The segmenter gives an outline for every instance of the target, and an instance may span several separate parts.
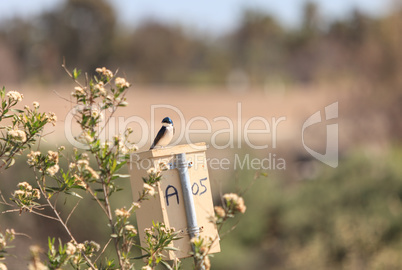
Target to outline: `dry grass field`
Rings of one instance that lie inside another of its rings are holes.
[[[137,143],[141,141],[142,150],[146,150],[151,143],[151,137],[152,123],[155,133],[159,128],[161,119],[166,116],[170,116],[174,122],[176,128],[175,143],[186,143],[185,130],[193,130],[188,136],[191,142],[204,141],[210,141],[215,132],[221,132],[213,138],[218,146],[225,146],[231,138],[236,142],[245,140],[244,128],[250,130],[248,137],[250,144],[260,146],[267,144],[269,148],[273,147],[274,139],[278,148],[283,144],[301,147],[301,132],[304,121],[311,115],[320,109],[323,114],[325,106],[339,101],[339,121],[342,125],[339,129],[340,135],[344,143],[349,143],[347,140],[353,128],[353,124],[348,122],[348,112],[353,101],[349,98],[352,94],[327,87],[314,86],[294,88],[279,92],[266,92],[256,89],[241,93],[234,93],[224,89],[212,88],[186,89],[167,87],[150,87],[132,86],[126,96],[129,104],[126,108],[120,108],[114,116],[114,121],[109,122],[108,134],[112,135],[124,126],[130,126],[135,130],[133,140]],[[42,110],[55,112],[58,118],[58,124],[47,138],[51,142],[57,142],[62,143],[66,138],[65,128],[70,126],[67,118],[69,113],[73,109],[70,94],[74,84],[59,86],[47,86],[46,89],[27,86],[13,87],[24,94],[24,104],[28,105],[34,101],[40,101]],[[311,137],[306,135],[306,142],[321,143],[320,138],[325,135],[325,128],[317,127]],[[260,134],[251,130],[261,130]],[[272,137],[275,131],[276,139]],[[147,134],[147,141],[143,138]],[[149,130],[145,130],[145,124]],[[209,131],[207,121],[210,125]],[[236,149],[238,144],[234,143]]]

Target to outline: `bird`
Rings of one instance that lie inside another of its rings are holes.
[[[174,133],[174,129],[173,122],[169,117],[165,117],[162,121],[162,126],[161,128],[157,134],[149,150],[151,150],[155,148],[156,147],[164,147],[168,145],[171,141],[173,137]]]

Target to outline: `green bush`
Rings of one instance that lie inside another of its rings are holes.
[[[315,179],[295,183],[272,177],[258,180],[251,191],[245,196],[250,210],[245,214],[244,219],[228,241],[222,241],[223,249],[230,249],[220,256],[216,257],[213,262],[217,269],[246,269],[302,269],[399,269],[402,264],[402,200],[402,167],[402,148],[396,146],[396,149],[380,156],[369,155],[359,151],[341,161],[338,169],[323,169]],[[251,179],[253,172],[240,172],[240,179]],[[240,254],[232,258],[231,254]]]

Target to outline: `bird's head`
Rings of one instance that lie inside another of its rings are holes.
[[[171,117],[166,117],[162,120],[162,124],[165,123],[165,124],[169,124],[173,125],[173,121],[169,118]]]

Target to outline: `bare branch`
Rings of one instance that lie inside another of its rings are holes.
[[[64,97],[55,90],[52,91],[57,95],[57,96],[65,101],[66,101],[72,104],[74,104],[76,103]]]
[[[77,80],[76,80],[69,70],[67,68],[65,64],[65,60],[63,57],[63,62],[62,66],[63,68],[70,78],[72,78],[74,82],[78,84],[80,87],[85,88],[85,86],[84,86]]]
[[[111,237],[105,245],[101,252],[95,260],[94,263],[95,263],[99,260],[101,256],[105,251],[107,247],[110,243],[112,240],[112,239]]]
[[[70,218],[75,210],[78,206],[81,201],[80,199],[79,199],[76,204],[73,208],[65,221],[66,225],[67,225]]]
[[[52,220],[59,221],[57,218],[47,215],[43,214],[39,212],[37,212],[33,210],[30,211],[30,212],[43,217],[47,218]]]
[[[97,197],[89,186],[88,185],[87,191],[89,191],[89,192],[99,205],[106,215],[108,215],[108,214],[107,210],[106,210],[104,205],[102,203]]]
[[[110,227],[113,235],[114,234],[116,233],[115,224],[113,223],[113,219],[110,205],[109,200],[108,190],[108,186],[106,184],[104,179],[103,178],[102,184],[103,194],[104,192],[105,207],[107,211],[107,217],[109,221]],[[120,266],[123,267],[123,261],[119,247],[119,241],[117,238],[113,238],[114,240],[115,247]]]

